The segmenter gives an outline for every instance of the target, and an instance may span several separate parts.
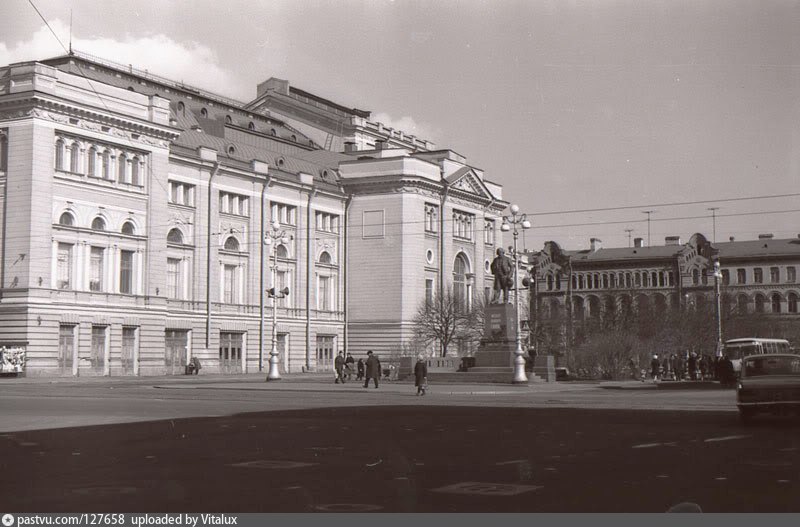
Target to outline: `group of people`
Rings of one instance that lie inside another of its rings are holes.
[[[724,383],[728,382],[733,375],[733,364],[727,356],[715,357],[705,354],[699,355],[693,352],[680,355],[676,353],[659,358],[659,354],[654,354],[650,362],[650,377],[654,380],[719,380]],[[632,359],[630,363],[633,370],[635,366]],[[642,374],[642,380],[644,381],[646,374]]]
[[[370,380],[373,380],[375,389],[378,388],[382,370],[380,358],[369,349],[366,361],[361,358],[356,362],[349,352],[345,358],[344,353],[340,351],[334,361],[336,375],[335,384],[343,384],[352,377],[352,373],[353,365],[356,364],[357,372],[356,380],[364,380],[363,388],[368,388]],[[417,395],[425,395],[427,387],[427,363],[422,356],[419,356],[414,368],[415,380],[415,385],[417,388]]]

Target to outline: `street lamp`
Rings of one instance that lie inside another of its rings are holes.
[[[520,231],[531,228],[531,223],[527,219],[525,214],[519,214],[519,207],[513,203],[510,207],[511,216],[503,216],[503,222],[501,226],[501,232],[507,232],[512,231],[513,237],[514,277],[515,310],[516,324],[516,347],[514,363],[514,375],[512,383],[516,384],[527,383],[528,381],[525,371],[525,364],[524,353],[522,349],[520,334],[521,330],[519,320],[519,313],[518,262],[517,239]]]
[[[722,337],[722,324],[721,301],[721,289],[722,275],[720,262],[718,257],[713,259],[713,270],[715,285],[715,300],[716,322],[717,349],[715,355],[717,356],[721,356],[723,346]]]
[[[266,381],[280,380],[278,351],[277,350],[276,330],[277,324],[277,300],[289,296],[289,288],[286,287],[282,290],[278,290],[276,286],[277,270],[277,247],[279,242],[285,245],[289,243],[292,236],[282,229],[279,222],[276,220],[272,222],[270,230],[264,234],[263,244],[271,246],[272,256],[271,276],[272,286],[267,292],[272,300],[272,342],[269,361],[269,369]]]

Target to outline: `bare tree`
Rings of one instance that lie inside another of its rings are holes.
[[[420,305],[413,321],[417,338],[429,345],[437,343],[443,357],[447,355],[448,347],[458,338],[468,336],[472,312],[465,306],[463,301],[455,295],[451,287],[447,287],[442,295],[437,296],[430,302],[424,301]]]

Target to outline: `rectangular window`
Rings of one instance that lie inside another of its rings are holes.
[[[224,293],[223,302],[231,304],[236,303],[238,295],[237,294],[237,284],[236,282],[237,266],[233,265],[226,265],[224,267]]]
[[[739,268],[741,269],[737,269],[737,284],[745,284],[746,282],[746,271],[747,270]]]
[[[103,286],[104,248],[98,247],[91,247],[90,260],[90,274],[89,287],[90,291],[103,291]]]
[[[167,258],[167,297],[174,299],[182,299],[183,282],[181,274],[182,260],[175,258]]]
[[[730,274],[729,270],[725,269],[721,271],[722,277],[722,281],[723,285],[729,285],[730,283]]]
[[[316,230],[324,232],[338,233],[339,223],[339,217],[333,214],[320,212],[316,212]]]
[[[454,238],[471,241],[473,240],[473,235],[475,216],[465,212],[454,210],[453,213],[453,234]]]
[[[779,267],[771,267],[770,270],[770,279],[771,283],[779,283],[780,281],[780,272]]]
[[[434,279],[429,278],[425,280],[425,298],[426,304],[432,304],[434,299]]]
[[[486,245],[495,245],[495,222],[492,220],[486,220],[484,227],[484,241]]]
[[[127,294],[133,294],[133,266],[134,252],[123,250],[120,253],[120,278],[119,287],[120,293]]]
[[[787,282],[792,283],[796,282],[796,267],[792,266],[788,266],[786,269],[787,273]]]
[[[249,208],[248,197],[227,192],[220,192],[220,212],[230,214],[241,216],[249,216]]]
[[[194,207],[194,196],[195,198],[194,186],[189,184],[173,181],[169,181],[169,203]]]
[[[71,289],[72,267],[72,260],[73,244],[59,243],[57,253],[57,283],[56,285],[58,289]]]
[[[754,283],[763,283],[763,270],[760,268],[755,268],[754,271]]]
[[[434,204],[425,203],[425,231],[429,233],[438,233],[439,210],[439,206]]]
[[[288,275],[288,271],[284,270],[276,270],[276,282],[275,286],[278,291],[282,291],[288,286],[289,280]],[[289,307],[289,303],[292,296],[290,290],[290,295],[281,297],[277,299],[277,303],[278,307]]]
[[[296,226],[296,207],[291,205],[281,204],[283,203],[271,202],[271,221],[273,222],[277,221],[282,225]]]
[[[331,277],[327,276],[319,276],[319,283],[318,309],[324,311],[332,311],[331,301],[332,299],[331,288]]]
[[[362,215],[362,227],[363,231],[362,238],[384,238],[384,210],[373,210],[371,211],[364,211]]]

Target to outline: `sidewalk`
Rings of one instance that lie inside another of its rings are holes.
[[[600,383],[600,387],[606,389],[635,390],[727,390],[732,388],[723,387],[718,381],[692,381],[688,380],[680,381],[659,381],[655,382],[649,379],[643,382],[634,380],[624,381],[605,381]]]

